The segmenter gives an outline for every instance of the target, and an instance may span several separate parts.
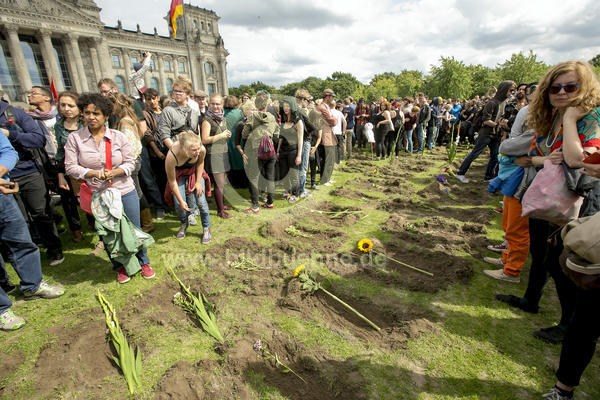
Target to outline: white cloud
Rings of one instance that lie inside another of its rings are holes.
[[[336,71],[350,72],[366,84],[375,74],[389,71],[398,72],[404,69],[416,69],[427,73],[432,64],[438,64],[439,56],[452,56],[469,64],[481,64],[493,67],[518,52],[532,50],[544,61],[550,64],[568,59],[589,59],[600,52],[600,25],[595,21],[600,13],[600,2],[593,0],[570,2],[558,0],[450,0],[443,2],[435,0],[383,0],[375,2],[333,0],[325,3],[317,0],[265,0],[227,1],[207,0],[200,3],[194,0],[192,4],[213,10],[220,16],[219,29],[230,55],[228,59],[228,78],[231,86],[259,81],[276,86],[314,76],[324,78]],[[144,31],[151,32],[156,25],[161,34],[167,34],[167,25],[164,19],[170,5],[164,0],[129,0],[130,11],[122,8],[118,0],[97,0],[103,21],[108,25],[116,25],[117,18],[121,18],[125,28],[133,29],[138,22]]]

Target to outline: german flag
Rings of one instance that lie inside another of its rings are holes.
[[[178,16],[183,15],[183,0],[172,0],[170,10],[170,18],[171,24],[173,31],[173,36],[176,37],[177,29],[177,25],[176,21]]]

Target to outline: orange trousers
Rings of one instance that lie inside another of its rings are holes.
[[[519,201],[515,197],[504,196],[503,203],[503,209],[502,224],[507,244],[507,249],[502,254],[502,260],[504,264],[504,274],[512,276],[519,276],[526,261],[529,251],[530,240],[529,233],[529,222],[528,217],[522,217],[522,207]]]

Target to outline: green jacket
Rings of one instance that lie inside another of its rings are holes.
[[[92,196],[92,209],[95,219],[95,227],[99,236],[101,236],[106,248],[112,259],[122,264],[126,270],[128,275],[132,276],[141,270],[138,260],[134,255],[140,250],[149,246],[154,243],[154,239],[149,235],[134,226],[127,216],[123,212],[120,219],[115,218],[109,211],[110,204],[106,203],[107,197],[100,198],[101,193],[106,191],[101,190],[96,192]],[[116,201],[121,201],[119,197]]]

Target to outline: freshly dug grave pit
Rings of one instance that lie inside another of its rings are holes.
[[[313,320],[316,313],[320,315],[319,323],[349,341],[359,342],[364,344],[368,343],[382,349],[396,349],[404,347],[408,339],[413,337],[419,332],[431,332],[434,328],[434,324],[427,319],[426,313],[413,305],[406,305],[393,299],[372,299],[351,297],[324,282],[328,290],[355,309],[379,327],[382,331],[377,331],[367,323],[322,291],[318,291],[311,295],[300,287],[300,283],[295,279],[290,281],[277,303],[281,310],[297,315],[306,320]]]
[[[253,399],[241,376],[221,367],[217,361],[211,360],[202,360],[197,363],[193,364],[188,361],[178,361],[172,366],[161,379],[155,393],[154,400],[215,400],[230,399],[249,400]]]
[[[359,200],[370,199],[376,199],[378,196],[373,196],[363,192],[358,191],[343,187],[340,187],[332,192],[333,195],[346,198]]]
[[[82,314],[79,318],[80,324],[72,328],[58,326],[50,328],[50,333],[57,338],[46,347],[41,350],[34,368],[36,395],[40,398],[127,398],[127,384],[120,374],[119,370],[112,360],[113,354],[109,344],[106,340],[106,322],[99,306],[97,307],[98,315],[93,316],[89,313]],[[107,378],[120,380],[118,387],[106,383]],[[122,327],[125,332],[127,327]]]
[[[466,223],[462,224],[455,220],[443,218],[439,216],[427,217],[421,220],[413,222],[408,221],[406,217],[400,214],[392,214],[384,224],[381,229],[387,232],[393,233],[395,237],[419,246],[425,248],[443,251],[450,254],[455,251],[460,251],[473,254],[484,250],[487,245],[487,240],[485,236],[486,228],[482,224],[472,223]]]
[[[438,248],[429,249],[399,240],[391,244],[384,244],[385,250],[375,249],[387,256],[422,270],[433,273],[433,277],[414,270],[386,258],[380,255],[374,254],[371,262],[368,254],[358,254],[350,261],[346,261],[346,265],[355,265],[348,271],[356,270],[344,276],[365,277],[383,283],[401,287],[412,291],[432,293],[445,289],[453,283],[467,283],[473,274],[471,263],[464,259],[442,251]]]

